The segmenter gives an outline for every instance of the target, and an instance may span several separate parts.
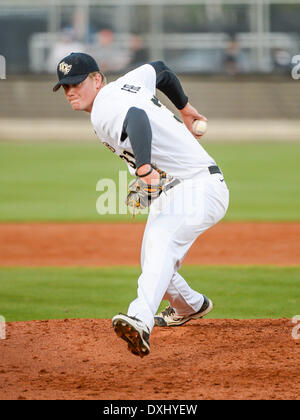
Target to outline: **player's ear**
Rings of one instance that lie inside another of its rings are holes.
[[[99,89],[104,85],[103,80],[104,82],[103,77],[103,75],[101,73],[97,73],[95,76],[96,84],[96,88]]]

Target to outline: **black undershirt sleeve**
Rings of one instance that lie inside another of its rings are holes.
[[[173,71],[168,68],[163,61],[157,61],[149,63],[154,67],[156,73],[156,88],[162,91],[170,100],[176,107],[176,108],[180,110],[184,108],[188,101],[188,97],[184,93],[182,86],[179,80]]]
[[[152,136],[152,132],[148,116],[144,110],[135,107],[131,107],[128,111],[125,118],[123,126],[121,141],[124,141],[128,135],[135,156],[136,162],[136,169],[145,164],[151,164],[151,154]]]

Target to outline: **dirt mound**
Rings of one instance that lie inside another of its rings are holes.
[[[142,360],[127,351],[125,342],[119,339],[112,330],[110,320],[65,319],[67,320],[56,320],[8,323],[6,340],[0,340],[1,359],[0,364],[0,399],[123,399],[127,400],[166,399],[193,400],[210,399],[300,399],[299,367],[300,363],[300,341],[292,338],[293,325],[289,319],[233,320],[205,320],[193,321],[184,326],[172,328],[154,328],[151,337],[151,354]]]
[[[144,224],[133,222],[128,224],[80,223],[14,223],[0,224],[0,266],[70,266],[139,265],[140,261],[140,250],[144,228]],[[185,264],[260,264],[283,265],[300,265],[300,223],[270,223],[224,222],[217,225],[198,238],[189,251],[185,260]]]

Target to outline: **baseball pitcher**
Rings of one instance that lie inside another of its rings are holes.
[[[137,209],[150,208],[143,239],[141,254],[141,274],[138,280],[137,298],[130,303],[127,314],[119,314],[113,317],[112,324],[117,335],[127,342],[129,351],[142,358],[150,353],[150,333],[154,326],[179,326],[191,320],[201,318],[212,310],[213,304],[206,296],[192,289],[178,271],[187,252],[198,236],[217,223],[226,213],[229,200],[229,193],[222,173],[214,160],[202,147],[193,132],[194,120],[207,121],[189,102],[178,78],[161,60],[143,65],[108,84],[94,59],[89,55],[82,53],[73,53],[59,61],[57,69],[58,81],[52,90],[56,91],[62,86],[67,100],[74,110],[90,112],[91,122],[98,137],[113,153],[125,161],[130,172],[137,177],[129,187],[127,205]],[[157,99],[156,94],[157,89],[164,93],[180,112],[182,120],[176,116]],[[162,299],[166,299],[170,302],[167,308],[155,316]]]

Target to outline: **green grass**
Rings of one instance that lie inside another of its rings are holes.
[[[33,144],[17,143],[0,143],[0,221],[128,221],[127,215],[99,215],[96,210],[96,201],[101,193],[95,190],[98,179],[109,178],[117,180],[119,170],[126,170],[126,165],[98,142],[94,143],[37,143]],[[204,144],[205,148],[212,155],[223,170],[231,193],[230,206],[225,220],[284,220],[288,221],[300,219],[300,173],[299,168],[300,144],[259,143],[233,144]],[[146,216],[138,216],[143,220]]]
[[[277,144],[247,143],[249,144],[223,145],[208,145],[207,149],[215,158],[224,172],[226,180],[230,190],[230,205],[227,220],[300,220],[300,172],[299,168],[300,144]]]
[[[109,318],[120,311],[126,311],[130,302],[136,297],[137,280],[139,273],[139,269],[134,267],[113,267],[109,268],[0,268],[0,314],[10,321],[75,318]],[[266,267],[262,266],[242,267],[208,267],[186,266],[180,271],[192,287],[206,294],[214,301],[215,307],[214,311],[210,314],[209,318],[277,318],[286,317],[290,318],[300,313],[300,267]]]

